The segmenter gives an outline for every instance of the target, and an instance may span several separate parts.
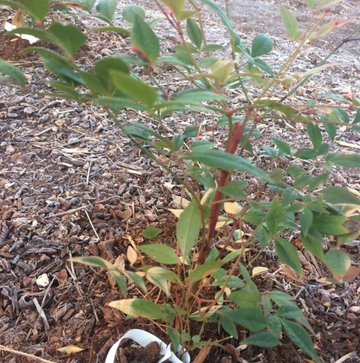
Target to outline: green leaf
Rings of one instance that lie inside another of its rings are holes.
[[[107,26],[105,27],[101,27],[87,30],[90,32],[91,32],[110,31],[118,33],[129,36],[130,34],[131,33],[127,30],[123,28],[112,26]]]
[[[57,37],[56,37],[49,32],[42,29],[33,28],[25,27],[21,27],[14,29],[12,31],[5,33],[8,34],[26,34],[31,35],[39,39],[44,40],[48,42],[56,45],[59,46]]]
[[[230,276],[230,279],[228,280],[227,287],[230,288],[241,288],[245,287],[245,285],[243,281],[237,277],[235,276]],[[226,275],[216,279],[216,281],[211,285],[214,286],[222,286],[224,285],[226,280],[229,277]],[[228,258],[224,258],[223,262],[228,262]],[[228,257],[229,255],[225,256]]]
[[[221,325],[225,331],[236,339],[238,339],[238,336],[237,329],[232,319],[229,318],[229,317],[222,313],[222,312],[227,311],[231,311],[232,309],[226,306],[224,306],[217,312],[219,316],[219,318]]]
[[[299,150],[293,155],[293,156],[300,159],[307,160],[315,158],[315,156],[316,156],[314,151],[310,149],[304,148]]]
[[[325,260],[326,264],[335,277],[341,277],[345,276],[351,265],[351,260],[349,256],[344,252],[340,250],[331,250],[325,254]]]
[[[315,362],[320,363],[321,362],[316,353],[311,339],[305,329],[298,324],[281,318],[281,322],[288,337],[301,349],[311,357]]]
[[[276,238],[275,241],[275,245],[276,251],[280,259],[286,264],[292,268],[300,275],[302,275],[302,272],[299,258],[296,247],[286,240],[281,238]]]
[[[254,58],[267,54],[271,52],[273,48],[273,41],[265,34],[257,34],[253,40],[252,45],[251,56]]]
[[[296,178],[297,177],[305,173],[305,170],[298,166],[294,165],[292,166],[291,166],[286,169],[286,173],[287,173],[291,176]]]
[[[139,250],[143,252],[149,256],[152,259],[157,262],[167,264],[179,264],[180,260],[172,248],[166,245],[162,244],[149,244],[147,245],[139,246]]]
[[[310,229],[308,232],[307,237],[302,234],[301,235],[301,241],[306,249],[309,251],[321,261],[324,262],[324,255],[322,247],[322,245],[324,242],[321,234],[318,230],[314,229]]]
[[[20,0],[19,2],[23,4],[26,8],[26,11],[33,17],[37,20],[41,22],[43,22],[44,19],[48,12],[49,8],[49,4],[48,0]]]
[[[114,278],[115,280],[122,292],[124,297],[128,296],[127,295],[127,285],[125,277],[118,271],[110,270],[111,274]]]
[[[311,180],[309,184],[309,190],[312,191],[318,187],[326,182],[330,174],[329,173],[326,173],[319,175],[315,177],[312,179]]]
[[[218,60],[217,58],[213,57],[207,57],[203,59],[197,65],[201,68],[205,68],[212,67]]]
[[[267,146],[262,146],[262,148],[270,157],[274,159],[275,158],[277,154],[277,150],[275,148]]]
[[[115,12],[117,5],[118,0],[102,0],[97,4],[96,9],[97,11],[105,17],[109,19],[111,21]]]
[[[230,319],[241,325],[247,329],[253,332],[257,332],[262,330],[268,326],[267,320],[264,317],[260,308],[243,308],[231,311],[224,314],[226,316]]]
[[[317,124],[315,124],[311,122],[310,122],[308,123],[307,124],[307,131],[314,147],[314,149],[316,152],[319,148],[322,142],[322,137],[320,129]]]
[[[314,215],[314,219],[312,227],[317,229],[321,233],[325,235],[341,235],[350,233],[360,229],[360,223],[340,215],[332,215],[320,214],[315,216]]]
[[[211,149],[212,150],[202,150],[200,149],[181,155],[182,158],[200,162],[210,167],[228,170],[237,170],[244,171],[249,173],[260,177],[268,181],[272,180],[260,169],[254,165],[248,160],[240,157],[236,155],[227,153],[223,151]]]
[[[58,53],[55,52],[49,49],[41,47],[31,47],[23,49],[22,52],[36,52],[40,54],[44,57],[49,58],[54,58],[62,62],[67,64],[68,66],[73,68],[77,70],[79,69],[76,65],[75,63],[69,61],[64,57]]]
[[[254,211],[249,211],[242,219],[252,224],[257,225],[261,223],[266,217],[266,213],[260,211],[252,210]]]
[[[27,11],[27,8],[22,4],[18,2],[9,0],[0,0],[0,4],[5,5],[10,7],[14,7],[19,9],[23,11]]]
[[[354,121],[353,119],[353,124],[357,124],[360,123],[360,109],[358,109],[355,116]]]
[[[201,47],[202,41],[203,41],[201,29],[200,28],[194,20],[188,17],[186,27],[187,34],[190,39],[195,45],[199,50]]]
[[[266,222],[267,227],[270,232],[272,235],[276,235],[277,233],[283,229],[286,213],[286,209],[280,202],[278,197],[275,197],[275,198],[273,202],[267,215]]]
[[[260,332],[262,333],[255,334],[249,337],[249,338],[242,342],[242,344],[249,344],[262,347],[269,348],[274,347],[279,344],[279,340],[272,333],[268,332]]]
[[[304,236],[307,236],[309,230],[313,220],[313,214],[310,209],[306,208],[304,208],[304,210],[300,213],[299,218],[300,223],[301,227],[301,230]]]
[[[53,22],[48,30],[57,39],[55,44],[59,46],[66,54],[69,57],[73,57],[76,53],[86,42],[86,36],[75,26],[71,24],[62,23],[58,22]]]
[[[174,47],[173,46],[173,50],[177,53],[184,54],[182,55],[187,55],[187,50],[188,49],[190,52],[191,53],[197,53],[198,51],[198,49],[191,43],[187,42],[186,44],[187,48],[187,49],[186,49],[185,45],[182,43],[179,44]],[[192,61],[191,64],[192,66]]]
[[[298,32],[298,23],[294,15],[282,5],[279,6],[280,10],[280,14],[283,22],[289,34],[291,39],[296,40],[296,39]]]
[[[284,173],[282,169],[278,168],[276,169],[274,169],[269,175],[269,176],[272,180],[275,183],[279,182],[283,179],[284,175]]]
[[[351,168],[360,167],[360,155],[358,154],[346,154],[336,153],[332,153],[327,155],[326,161],[328,161],[340,166],[347,167]]]
[[[197,202],[194,198],[183,212],[178,220],[176,234],[179,247],[183,257],[186,258],[198,239],[201,226],[201,213]]]
[[[209,0],[200,0],[201,2],[206,4],[207,5],[216,13],[217,13],[223,22],[225,26],[228,30],[232,39],[232,43],[235,45],[239,45],[236,43],[240,43],[240,39],[238,35],[237,35],[229,18],[228,17],[219,7]]]
[[[274,138],[272,138],[275,144],[281,152],[285,153],[283,154],[291,155],[291,150],[289,144],[284,141]]]
[[[138,49],[142,54],[145,59],[150,63],[154,63],[159,56],[160,48],[159,41],[157,37],[151,28],[139,15],[135,15],[135,19],[131,34],[131,42],[132,46]]]
[[[302,310],[292,303],[291,303],[281,306],[277,311],[277,316],[284,318],[291,319],[296,319],[301,316],[302,316]]]
[[[322,10],[337,4],[341,2],[343,0],[323,0],[320,4],[318,8],[318,10]]]
[[[110,78],[110,74],[109,72],[110,70],[114,70],[125,73],[125,74],[129,74],[129,69],[125,62],[119,58],[115,57],[110,57],[99,60],[95,63],[94,72],[103,78],[106,79]]]
[[[282,329],[281,320],[277,317],[273,315],[272,315],[268,317],[268,321],[269,327],[273,334],[274,335],[277,337],[281,334]]]
[[[114,266],[109,262],[99,257],[93,256],[89,256],[87,257],[79,257],[70,259],[71,261],[81,263],[86,265],[104,268],[110,270],[114,268]]]
[[[244,200],[246,199],[246,194],[242,191],[247,187],[248,183],[240,181],[229,181],[225,187],[219,187],[218,190],[222,192],[224,194],[230,197],[235,199]]]
[[[135,15],[138,15],[143,21],[145,18],[145,12],[143,8],[137,5],[131,4],[124,6],[124,7],[122,11],[122,15],[124,19],[131,23],[134,23],[135,21]]]
[[[191,271],[191,273],[189,279],[189,284],[190,284],[205,278],[209,276],[215,271],[221,267],[224,263],[223,261],[215,261],[211,262],[206,262],[203,264],[198,266],[195,270]]]
[[[154,238],[159,235],[162,231],[162,229],[160,229],[152,227],[149,227],[147,228],[140,234],[146,238],[150,239]]]
[[[274,77],[274,73],[271,68],[269,64],[263,60],[261,59],[254,59],[254,64],[259,68],[266,72],[272,77]]]
[[[26,79],[23,73],[15,66],[1,59],[0,60],[0,73],[4,74],[8,76],[21,86],[24,87],[26,86]]]
[[[309,185],[311,181],[314,177],[311,175],[310,175],[303,174],[295,178],[295,180],[294,187],[296,188],[303,187]]]
[[[67,95],[73,99],[78,100],[80,97],[79,93],[76,91],[76,87],[68,85],[69,84],[58,81],[47,81],[46,84],[54,88],[63,92]]]
[[[179,278],[173,271],[160,267],[153,267],[146,271],[146,277],[148,281],[159,287],[168,297],[169,295],[169,286],[168,282],[170,281],[176,283],[180,283],[181,285],[181,281]]]
[[[183,9],[185,5],[185,0],[163,0],[162,2],[178,17],[179,14]]]
[[[281,291],[271,291],[268,295],[275,303],[279,305],[279,307],[290,304],[292,304],[291,302],[292,298],[291,296]]]
[[[177,330],[172,327],[168,326],[166,329],[167,332],[173,344],[175,351],[177,351],[179,347],[180,343],[180,334]]]
[[[221,45],[217,44],[208,44],[204,46],[201,50],[201,52],[213,52],[215,51],[224,49],[225,48]]]
[[[147,289],[143,279],[141,276],[131,271],[123,271],[123,274],[132,282],[139,286],[141,289],[145,294],[147,293]]]
[[[305,3],[309,6],[311,10],[314,10],[316,6],[316,0],[304,0]]]
[[[124,313],[133,317],[143,317],[151,319],[161,319],[165,318],[165,314],[162,310],[162,305],[159,305],[147,300],[143,299],[122,299],[124,300],[113,301],[108,304],[111,307],[118,309]]]
[[[336,137],[336,133],[337,129],[336,130],[336,125],[331,123],[323,123],[323,125],[331,140],[334,141],[335,137]],[[326,118],[327,120],[329,119],[327,118]]]
[[[177,101],[181,101],[185,103],[187,102],[208,101],[216,100],[220,101],[224,101],[228,100],[228,98],[222,95],[213,92],[196,89],[189,89],[191,90],[186,90],[181,92],[176,95],[173,99]]]
[[[92,92],[94,94],[100,94],[106,96],[109,92],[109,91],[104,82],[100,77],[93,73],[88,72],[78,71],[78,73],[84,81],[87,86]]]
[[[329,187],[318,192],[324,197],[324,199],[329,203],[337,205],[338,204],[360,205],[360,199],[358,198],[352,193],[348,190],[344,188],[338,187],[334,186],[336,187]]]
[[[235,304],[241,308],[257,308],[259,305],[261,301],[261,295],[259,291],[255,291],[247,287],[235,292],[230,295],[230,298]]]
[[[112,70],[110,72],[114,85],[121,91],[144,104],[147,108],[151,108],[152,105],[157,101],[158,97],[158,93],[153,87],[149,86],[143,82],[132,77],[122,72]]]

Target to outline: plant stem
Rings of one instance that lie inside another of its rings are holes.
[[[224,283],[220,291],[217,295],[217,298],[203,311],[205,312],[200,313],[200,316],[204,316],[208,310],[210,310],[220,299],[227,285],[237,266],[240,261],[241,257],[242,257],[245,249],[245,245],[243,243],[240,253],[233,266]]]

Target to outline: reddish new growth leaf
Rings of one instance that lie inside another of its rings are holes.
[[[133,46],[132,49],[136,54],[142,61],[150,63],[150,61],[146,55],[140,48]]]

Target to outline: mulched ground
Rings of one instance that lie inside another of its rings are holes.
[[[124,333],[131,328],[140,328],[155,334],[168,343],[168,339],[159,327],[145,319],[125,319],[123,314],[107,306],[109,302],[121,298],[121,293],[103,271],[66,262],[72,256],[98,255],[112,262],[117,259],[130,268],[126,253],[128,245],[146,243],[140,232],[148,226],[161,228],[164,232],[154,241],[175,244],[175,218],[167,208],[178,208],[181,190],[174,180],[140,152],[120,133],[100,107],[20,93],[8,88],[1,88],[0,96],[0,344],[53,361],[74,363],[103,362],[107,349]],[[300,279],[278,261],[269,247],[259,255],[252,266],[266,266],[271,271],[264,277],[256,277],[255,281],[262,291],[277,289],[290,293],[308,318],[316,333],[314,343],[324,362],[353,363],[360,361],[356,352],[360,352],[360,280],[345,284],[328,285],[323,282],[328,273],[321,264],[315,264],[305,252],[302,258],[304,277]],[[246,6],[240,0],[230,2],[235,24],[245,44],[250,45],[256,31],[267,31],[274,40],[274,51],[266,58],[277,70],[292,49],[292,44],[280,36],[286,31],[274,26],[278,10],[271,1],[252,1]],[[291,98],[288,102],[299,102],[316,97],[318,93],[333,92],[349,98],[360,95],[355,83],[359,78],[360,64],[356,56],[357,49],[355,45],[334,56],[332,61],[339,64],[320,76],[313,77],[306,87]],[[272,145],[271,137],[278,137],[290,143],[293,149],[309,145],[302,125],[282,122],[275,124],[259,124],[263,138],[253,140],[254,157],[246,153],[258,165],[268,170],[303,163],[285,157],[273,162],[260,147],[265,144]],[[0,54],[22,68],[33,90],[45,91],[42,81],[49,78],[36,55],[27,54],[17,57],[17,51],[29,45],[22,40],[9,41],[0,33]],[[113,34],[90,34],[86,50],[78,54],[77,61],[85,68],[101,57],[121,52],[131,52],[128,40]],[[249,347],[240,349],[240,362],[304,362],[305,356],[285,337],[280,346],[272,350]],[[300,73],[319,62],[329,49],[338,44],[355,26],[350,25],[343,28],[321,47],[307,46],[292,71]],[[164,121],[170,136],[190,125],[203,121],[202,138],[211,139],[214,133],[207,128],[218,121],[214,116],[200,113],[175,114]],[[360,194],[359,169],[343,169],[339,167],[332,172],[327,185],[346,186]],[[346,152],[359,152],[359,134],[342,129],[333,146]],[[207,37],[211,41],[227,42],[219,21],[211,12],[206,12]],[[188,85],[167,69],[158,68],[159,83],[170,85],[168,92],[179,92]],[[160,36],[164,54],[177,43],[175,33],[165,22],[154,27]],[[130,110],[121,112],[119,119],[123,123],[136,120],[156,129],[158,125],[144,114]],[[260,188],[257,179],[245,176],[249,184],[246,193],[264,200],[272,191]],[[205,362],[236,362],[231,352],[213,348]],[[209,324],[202,337],[224,339],[227,334],[218,330],[217,324]],[[356,264],[360,261],[359,240],[347,244],[345,248]],[[356,1],[347,1],[345,6],[340,5],[335,9],[344,17],[353,17]],[[0,351],[0,361],[12,363],[29,362],[26,358]],[[81,347],[85,350],[72,356],[59,353],[57,349],[71,344]],[[315,175],[322,172],[313,162],[306,162],[305,167]],[[81,26],[84,30],[98,25],[95,21],[83,18]],[[226,341],[237,348],[248,332],[241,330],[238,342],[233,339]],[[48,287],[39,287],[39,277],[45,274],[49,281]],[[259,251],[255,250],[246,254],[245,264],[251,262]],[[242,101],[242,95],[229,91],[235,105]],[[225,140],[225,131],[219,128],[214,132],[217,139]],[[141,294],[136,287],[130,287],[129,296],[135,297]],[[119,12],[115,19],[115,25],[125,25]],[[41,306],[46,318],[40,318],[37,306]],[[252,6],[260,7],[266,12],[252,12]],[[151,5],[151,17],[160,16]],[[120,7],[131,1],[119,1]],[[157,299],[157,291],[148,298]],[[246,16],[246,24],[238,19]],[[137,1],[143,6],[148,1]],[[221,7],[223,1],[215,1]],[[220,51],[218,56],[227,56]],[[295,1],[289,5],[296,7]]]

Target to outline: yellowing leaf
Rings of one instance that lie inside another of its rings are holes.
[[[255,267],[252,271],[252,277],[254,277],[268,272],[268,268],[264,267]]]
[[[337,19],[339,20],[334,20],[328,23],[323,26],[316,32],[309,37],[309,40],[313,43],[317,40],[322,38],[329,34],[332,30],[353,21],[352,19]]]
[[[320,4],[318,8],[318,10],[322,10],[334,5],[335,5],[341,2],[343,0],[323,0]]]
[[[214,190],[215,189],[209,188],[202,198],[200,202],[201,204],[205,204],[208,203],[208,199],[212,192],[213,194]]]
[[[174,214],[177,218],[179,218],[184,210],[182,209],[167,209]]]
[[[191,202],[186,199],[176,195],[172,195],[173,199],[174,202],[178,204],[181,208],[186,208],[190,203]]]
[[[232,71],[234,64],[232,60],[230,59],[226,59],[228,60],[221,60],[217,62],[212,66],[211,70],[211,74],[212,76],[219,85],[224,85],[227,81]]]
[[[83,351],[84,349],[74,345],[68,345],[68,346],[57,349],[59,352],[68,354],[77,353]]]
[[[135,262],[136,263],[138,257],[136,251],[132,248],[134,247],[128,246],[127,253],[127,257],[131,264],[132,266]]]
[[[226,202],[225,204],[224,202],[224,208],[225,212],[231,214],[235,215],[239,215],[241,213],[242,209],[242,208],[238,203],[234,202],[235,203],[230,202]]]

